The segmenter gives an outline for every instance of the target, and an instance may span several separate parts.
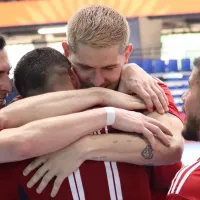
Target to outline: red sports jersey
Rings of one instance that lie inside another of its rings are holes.
[[[182,163],[180,162],[177,163],[172,165],[166,166],[160,166],[152,167],[151,170],[151,180],[154,180],[152,181],[151,182],[151,192],[152,200],[164,200],[171,184],[171,182],[173,179],[176,173],[181,169]],[[165,93],[168,99],[169,103],[169,112],[177,117],[182,121],[182,119],[180,115],[174,102],[173,98],[169,89],[164,83],[157,79],[159,85],[161,86]]]
[[[153,194],[157,190],[163,194],[164,194],[162,185],[155,190],[158,180],[154,177],[160,176],[169,177],[168,171],[171,171],[171,166],[165,167],[165,172],[163,175],[161,172],[162,167],[148,167],[116,162],[107,162],[87,161],[82,164],[80,168],[66,179],[62,185],[58,195],[53,199],[58,200],[68,199],[66,200],[111,200],[151,200],[151,190]],[[40,200],[50,199],[50,192],[52,188],[53,180],[41,194],[36,194],[36,189],[37,185],[31,189],[27,189],[26,185],[34,173],[33,173],[26,177],[22,176],[22,172],[27,165],[32,161],[30,159],[25,161],[0,165],[0,178],[0,188],[5,188],[0,190],[0,199],[5,200],[9,200],[13,199],[18,200]],[[159,82],[159,84],[165,92],[169,101],[169,112],[174,115],[180,117],[168,88],[163,83]],[[103,129],[101,133],[99,130],[96,134],[104,133]],[[108,133],[107,128],[104,132]]]
[[[199,187],[200,181],[200,158],[198,161],[191,165],[184,167],[178,172],[173,180],[169,191],[167,196],[166,200],[199,200],[200,198],[200,191]]]
[[[58,194],[55,198],[55,200],[61,200],[65,199],[70,200],[85,200],[83,199],[92,200],[123,200],[121,199],[128,200],[133,199],[150,200],[151,198],[149,185],[149,180],[147,171],[145,167],[130,164],[111,162],[85,161],[78,170],[70,175],[64,182]],[[0,176],[4,173],[3,179],[0,179],[0,187],[6,188],[2,191],[0,191],[0,199],[5,200],[9,200],[13,199],[20,200],[28,200],[24,197],[28,197],[29,200],[40,200],[50,199],[50,194],[52,187],[52,183],[46,188],[42,194],[36,194],[36,185],[33,189],[29,189],[25,186],[30,179],[33,173],[25,178],[22,174],[25,167],[29,164],[31,160],[25,160],[27,161],[18,162],[14,163],[4,164],[0,166]],[[105,130],[99,131],[95,134],[108,133],[108,129],[106,127]]]

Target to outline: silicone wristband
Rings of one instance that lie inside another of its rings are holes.
[[[116,113],[114,108],[112,107],[104,107],[105,110],[107,114],[107,125],[114,125],[116,117]]]

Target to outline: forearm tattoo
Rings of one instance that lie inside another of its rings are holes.
[[[149,143],[141,153],[142,157],[145,159],[149,159],[149,160],[153,158],[153,150],[150,144]]]
[[[148,144],[145,148],[141,153],[141,154],[144,159],[148,159],[149,160],[153,158],[153,150],[151,146],[151,144]],[[139,134],[135,133],[134,136],[138,137],[144,140],[146,140],[146,138],[141,134]]]

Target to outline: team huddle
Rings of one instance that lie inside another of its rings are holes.
[[[163,82],[150,76],[134,63],[127,63],[133,47],[129,42],[130,30],[126,18],[111,8],[98,5],[93,5],[82,8],[74,14],[68,22],[67,39],[62,45],[64,51],[64,55],[55,49],[46,47],[35,49],[25,54],[18,62],[14,72],[14,83],[19,95],[12,103],[5,107],[5,99],[8,93],[12,91],[12,83],[8,76],[10,70],[4,37],[0,37],[0,93],[1,105],[0,120],[1,124],[0,147],[0,187],[0,199],[5,200],[60,199],[79,200],[152,200],[177,200],[198,199],[198,188],[190,186],[198,182],[198,171],[200,165],[198,161],[191,166],[182,167],[181,158],[184,145],[182,133],[187,140],[199,140],[198,126],[199,122],[198,83],[200,59],[195,60],[194,67],[190,80],[190,91],[183,97],[186,116],[184,126],[169,89]]]

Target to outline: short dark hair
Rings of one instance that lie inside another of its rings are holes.
[[[1,50],[6,46],[6,42],[3,36],[0,35],[0,50]]]
[[[67,58],[58,51],[54,49],[49,47],[44,47],[46,48],[38,48],[27,53],[23,56],[17,64],[17,65],[14,72],[14,82],[15,86],[19,93],[23,98],[34,95],[36,95],[48,92],[48,81],[51,76],[56,75],[62,76],[65,72],[67,75],[69,69],[71,68],[71,64]]]

